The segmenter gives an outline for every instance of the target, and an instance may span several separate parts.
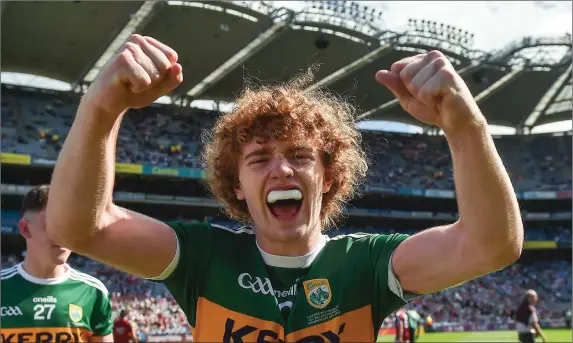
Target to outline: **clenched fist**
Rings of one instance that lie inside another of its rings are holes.
[[[449,60],[440,51],[432,51],[426,54],[421,54],[403,59],[393,64],[389,71],[385,70],[377,71],[376,80],[386,86],[396,97],[404,110],[417,119],[427,124],[439,126],[446,134],[462,130],[466,127],[477,124],[483,124],[485,120],[463,79],[457,74]]]
[[[179,56],[173,49],[150,37],[144,37],[134,34],[106,64],[101,70],[82,100],[112,116],[118,116],[129,108],[141,108],[147,106],[177,87],[183,81],[182,68],[177,62]]]

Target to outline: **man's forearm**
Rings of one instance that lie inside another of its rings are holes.
[[[544,342],[546,341],[546,338],[538,322],[537,322],[533,324],[533,327],[536,332],[537,335],[541,337]]]
[[[101,224],[107,206],[111,205],[115,170],[115,152],[117,137],[122,116],[115,116],[100,112],[96,106],[82,102],[79,107],[77,115],[63,146],[53,173],[50,192],[50,200],[48,206],[47,226],[48,234],[60,244],[71,248],[87,239]]]
[[[483,255],[484,263],[492,264],[483,268],[501,268],[515,260],[521,252],[523,239],[523,227],[517,199],[509,177],[487,128],[487,123],[483,122],[469,127],[465,130],[454,133],[446,134],[452,153],[457,200],[459,212],[459,223],[465,237],[478,249],[474,250]]]

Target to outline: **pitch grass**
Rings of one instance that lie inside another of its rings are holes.
[[[419,336],[418,342],[500,342],[519,342],[516,331],[485,331],[483,332],[459,332],[437,333],[426,333]],[[548,342],[572,342],[572,330],[562,329],[546,329],[544,331]],[[395,337],[386,335],[378,337],[378,342],[393,342]],[[535,342],[542,342],[541,338],[537,338]]]

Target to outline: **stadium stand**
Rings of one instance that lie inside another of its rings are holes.
[[[217,112],[195,109],[183,115],[178,107],[157,105],[131,112],[126,118],[120,131],[117,155],[118,162],[148,164],[161,167],[175,167],[200,168],[201,134],[204,130],[211,127]],[[368,181],[370,185],[382,186],[453,190],[454,186],[452,165],[447,143],[442,136],[415,135],[372,131],[364,131],[363,142],[369,153],[372,164]],[[4,152],[24,153],[34,157],[55,160],[70,127],[79,100],[72,94],[48,94],[37,91],[3,87],[2,114],[2,148]],[[527,137],[505,136],[494,139],[517,189],[521,191],[538,191],[547,190],[558,191],[571,189],[571,136],[532,135]]]
[[[3,31],[21,34],[2,34],[2,70],[39,74],[71,83],[71,92],[64,92],[3,84],[1,89],[2,207],[2,269],[18,263],[23,258],[22,239],[17,240],[18,204],[27,186],[49,181],[50,173],[73,120],[82,93],[93,79],[100,58],[115,44],[109,37],[120,39],[126,29],[156,38],[178,50],[186,81],[171,94],[172,105],[155,104],[140,110],[131,110],[122,123],[117,150],[117,161],[136,171],[127,176],[118,172],[117,199],[160,219],[189,219],[186,209],[193,206],[201,218],[218,212],[196,185],[197,176],[184,178],[185,188],[162,177],[200,169],[201,136],[220,113],[187,106],[195,98],[232,101],[245,82],[245,74],[264,81],[285,80],[314,62],[322,64],[317,74],[318,83],[346,97],[361,109],[361,119],[389,120],[419,125],[394,102],[392,94],[374,81],[373,73],[404,57],[438,48],[445,53],[465,80],[491,125],[509,125],[522,133],[540,124],[571,118],[571,36],[552,38],[525,37],[499,51],[487,52],[474,50],[451,32],[437,32],[438,24],[427,20],[424,28],[415,19],[403,33],[382,29],[366,18],[374,10],[351,7],[342,12],[326,2],[312,2],[300,12],[270,7],[267,2],[205,1],[126,2],[120,5],[103,2],[76,1],[51,4],[40,2],[2,2]],[[572,137],[570,132],[560,135],[521,135],[493,137],[522,202],[527,242],[532,249],[518,263],[497,272],[417,300],[406,306],[434,318],[436,330],[479,330],[512,329],[515,304],[526,288],[535,288],[540,296],[539,315],[543,326],[561,326],[562,311],[572,307],[571,240]],[[358,215],[328,234],[416,232],[426,227],[455,219],[453,173],[447,141],[439,135],[362,131],[363,142],[371,161],[366,190],[382,192],[358,204],[396,204],[378,209],[379,217],[368,209],[354,208]],[[164,342],[190,333],[186,318],[164,286],[126,274],[75,254],[69,264],[103,281],[111,292],[114,316],[127,307],[142,336]],[[545,46],[564,48],[567,53],[552,60],[541,49]],[[537,108],[553,85],[555,93],[549,97],[553,102]],[[218,217],[210,221],[233,227],[240,225]],[[522,51],[538,48],[542,52],[525,56]],[[383,326],[392,326],[389,317]]]

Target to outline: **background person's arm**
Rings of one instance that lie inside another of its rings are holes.
[[[177,86],[182,80],[180,65],[176,64],[177,54],[168,47],[152,39],[134,35],[102,70],[80,103],[77,115],[60,154],[53,174],[47,210],[47,233],[53,241],[76,252],[131,274],[143,277],[157,277],[169,266],[176,253],[177,237],[167,225],[144,215],[124,209],[113,204],[112,197],[115,174],[115,153],[117,137],[122,117],[129,108],[140,108],[148,105]]]

